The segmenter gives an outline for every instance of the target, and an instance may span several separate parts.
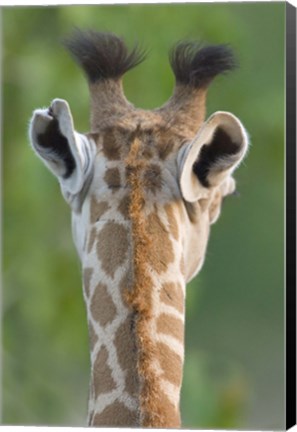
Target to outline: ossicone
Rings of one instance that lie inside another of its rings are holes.
[[[239,65],[230,46],[226,44],[216,45],[204,45],[198,42],[182,41],[176,44],[170,52],[169,57],[170,62],[175,78],[175,86],[172,97],[158,110],[169,124],[174,125],[182,129],[189,138],[194,136],[198,131],[205,119],[207,88],[216,76],[232,71]]]
[[[144,60],[146,56],[145,51],[139,48],[137,44],[129,51],[123,39],[111,33],[91,31],[93,30],[82,31],[77,28],[70,37],[64,39],[63,43],[74,59],[83,69],[91,83],[108,79],[116,79],[121,77],[124,73],[133,68]]]
[[[89,83],[91,100],[91,129],[93,132],[98,130],[112,118],[124,116],[128,111],[135,110],[133,105],[129,103],[124,94],[122,86],[122,76],[129,70],[133,68],[144,60],[146,56],[145,52],[136,45],[130,51],[127,47],[122,38],[110,33],[92,31],[92,30],[83,31],[76,29],[72,35],[64,40],[64,44],[78,65],[82,68],[86,75]]]
[[[233,70],[239,65],[235,57],[233,51],[229,45],[205,45],[195,42],[181,41],[170,51],[170,63],[176,79],[177,84],[188,85],[197,88],[207,86],[217,75],[226,73]]]

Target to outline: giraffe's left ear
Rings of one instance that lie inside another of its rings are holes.
[[[51,171],[58,179],[61,185],[62,191],[65,196],[78,194],[83,188],[86,178],[91,169],[93,163],[95,151],[93,142],[83,134],[77,133],[74,129],[72,117],[68,103],[64,100],[56,98],[48,109],[38,109],[34,111],[29,130],[30,140],[33,148],[37,154]]]
[[[232,173],[238,166],[246,154],[248,146],[248,136],[242,124],[237,117],[230,113],[226,112],[215,112],[203,125],[193,141],[183,146],[179,152],[178,156],[179,178],[181,191],[183,196],[186,201],[193,202],[208,196],[208,189],[212,187],[220,186]]]

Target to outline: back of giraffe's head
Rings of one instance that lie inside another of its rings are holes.
[[[125,186],[131,180],[130,174],[136,167],[146,194],[146,201],[161,201],[166,195],[166,199],[181,199],[191,203],[206,199],[213,195],[213,190],[219,188],[223,196],[232,192],[235,186],[232,174],[246,153],[248,139],[241,122],[232,114],[220,111],[214,114],[205,122],[205,99],[208,86],[216,76],[234,69],[236,62],[232,51],[228,45],[203,46],[194,42],[179,42],[170,52],[170,62],[176,81],[172,97],[160,108],[148,111],[135,108],[124,96],[121,79],[123,74],[144,60],[145,54],[136,45],[130,52],[121,38],[110,33],[77,30],[73,35],[65,40],[65,45],[86,74],[90,86],[91,102],[91,133],[79,134],[75,131],[69,106],[66,101],[55,99],[49,109],[36,110],[31,124],[30,135],[34,150],[59,179],[64,195],[73,208],[79,208],[90,187],[90,174],[94,173],[96,182],[91,185],[100,189],[100,185],[108,186],[108,192],[114,197],[114,191]]]

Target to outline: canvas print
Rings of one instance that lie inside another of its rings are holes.
[[[243,429],[283,429],[286,424],[285,393],[284,231],[285,81],[286,3],[143,4],[12,8],[3,10],[4,189],[3,392],[3,424],[117,427]]]

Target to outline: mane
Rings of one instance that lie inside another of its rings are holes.
[[[187,85],[198,88],[199,87],[206,87],[217,75],[225,73],[235,69],[238,65],[233,52],[229,45],[216,45],[202,46],[200,43],[183,41],[177,44],[170,52],[170,63],[174,73],[177,83]]]
[[[92,83],[108,79],[116,79],[121,77],[124,73],[133,68],[144,60],[146,55],[136,44],[133,49],[129,51],[123,40],[117,36],[111,33],[97,32],[91,30],[87,31],[82,31],[77,29],[72,36],[64,39],[63,43],[74,59],[82,68],[87,76],[88,80]]]
[[[165,427],[166,425],[162,411],[162,408],[158,402],[159,382],[152,368],[152,361],[156,356],[156,349],[151,340],[149,322],[152,312],[151,289],[152,281],[146,265],[149,260],[149,254],[152,248],[152,242],[147,230],[147,224],[142,210],[145,201],[141,179],[141,172],[145,164],[144,160],[138,158],[140,143],[137,137],[133,139],[129,154],[126,160],[129,174],[128,177],[128,183],[131,188],[131,193],[129,209],[129,213],[132,224],[132,234],[134,246],[134,285],[132,291],[125,291],[125,297],[128,305],[130,305],[136,314],[135,328],[138,339],[138,361],[137,368],[142,380],[142,386],[140,394],[140,422],[142,427]]]

